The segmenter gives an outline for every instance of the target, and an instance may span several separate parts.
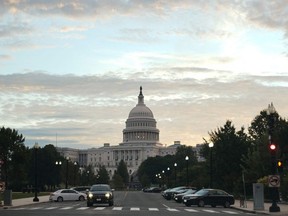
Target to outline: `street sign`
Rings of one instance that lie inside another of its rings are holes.
[[[0,192],[3,192],[5,189],[5,182],[0,182]]]
[[[280,187],[280,176],[278,175],[269,175],[268,178],[269,187]]]

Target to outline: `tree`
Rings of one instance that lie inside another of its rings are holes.
[[[213,168],[214,180],[213,184],[215,187],[219,187],[230,192],[237,190],[237,187],[239,187],[242,173],[241,160],[243,156],[247,154],[249,147],[251,143],[248,136],[244,133],[244,129],[243,127],[237,132],[231,121],[228,120],[224,126],[217,129],[216,131],[209,133],[210,139],[214,144],[212,152],[213,159]]]
[[[122,160],[121,160],[117,168],[117,169],[116,173],[120,176],[121,176],[122,179],[124,184],[127,185],[129,182],[129,176],[126,163]]]
[[[101,165],[99,168],[99,170],[96,177],[98,185],[99,184],[108,184],[109,182],[109,174],[107,170],[104,165]]]
[[[0,158],[3,162],[4,172],[4,176],[6,188],[9,188],[8,184],[8,180],[9,170],[12,168],[8,166],[11,164],[12,157],[15,152],[18,149],[22,146],[25,140],[25,139],[22,134],[18,134],[18,130],[2,127],[0,130]]]

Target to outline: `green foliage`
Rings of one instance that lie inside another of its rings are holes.
[[[8,178],[10,179],[9,174],[13,172],[12,171],[11,160],[13,156],[16,157],[14,154],[19,148],[23,147],[25,139],[22,134],[18,134],[18,131],[14,129],[2,127],[1,129],[0,127],[0,158],[3,162],[3,168],[2,175],[4,176],[6,187],[9,188],[8,181],[9,183]]]
[[[213,169],[213,177],[214,181],[213,186],[220,187],[225,190],[231,192],[237,187],[236,183],[238,179],[241,179],[242,171],[241,164],[243,155],[246,155],[251,144],[251,143],[248,137],[244,132],[244,128],[237,132],[231,121],[227,121],[225,125],[214,132],[210,133],[211,140],[214,144],[212,151],[212,157],[214,160],[212,161]]]
[[[117,172],[116,170],[117,175],[121,176],[122,180],[125,185],[127,185],[129,181],[129,176],[126,163],[125,164],[124,160],[121,160],[117,168]]]
[[[103,165],[104,166],[100,166],[99,170],[96,177],[97,179],[97,183],[102,184],[109,184],[109,174],[105,166]]]

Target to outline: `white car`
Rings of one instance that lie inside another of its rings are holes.
[[[87,197],[88,196],[84,193],[79,192],[75,190],[69,189],[60,189],[62,190],[58,190],[50,194],[49,200],[51,201],[55,201],[59,202],[71,200],[69,201],[84,201]]]

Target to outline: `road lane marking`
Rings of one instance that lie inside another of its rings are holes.
[[[172,208],[167,208],[168,211],[175,212],[179,211],[179,210]]]
[[[240,214],[238,212],[230,211],[222,211],[222,212],[230,214]]]
[[[66,210],[74,208],[70,206],[66,207],[60,208],[60,210]]]
[[[122,207],[115,207],[111,210],[120,211],[124,208]]]
[[[185,209],[185,211],[192,212],[200,212],[198,210],[192,209]]]
[[[140,208],[134,207],[130,208],[131,211],[140,211]]]
[[[208,212],[211,213],[221,213],[213,210],[203,209],[202,211]]]
[[[75,210],[85,210],[89,208],[90,207],[80,207]]]
[[[159,211],[159,209],[157,208],[148,208],[149,211]]]
[[[95,210],[103,210],[107,207],[97,207],[95,208],[93,209]]]

